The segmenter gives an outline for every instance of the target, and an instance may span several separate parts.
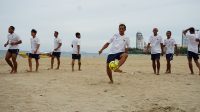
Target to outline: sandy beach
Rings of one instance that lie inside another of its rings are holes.
[[[27,59],[22,58],[18,58],[18,74],[13,75],[9,74],[9,67],[3,59],[0,59],[0,112],[200,112],[200,76],[196,74],[198,73],[196,66],[193,64],[196,75],[190,75],[186,57],[184,56],[175,56],[172,65],[172,74],[164,74],[165,70],[165,57],[161,57],[161,74],[158,76],[153,74],[151,65],[150,56],[130,56],[122,68],[126,73],[113,73],[114,84],[108,84],[109,80],[106,74],[105,67],[105,58],[101,57],[82,57],[82,71],[71,72],[71,58],[61,58],[62,61],[60,70],[47,70],[50,66],[50,59],[46,58],[40,59],[40,67],[38,73],[28,73],[25,71],[28,67]],[[35,63],[33,63],[33,64],[35,68]],[[75,67],[77,68],[77,63]]]

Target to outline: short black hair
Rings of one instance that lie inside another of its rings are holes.
[[[195,33],[195,29],[196,28],[192,27],[188,30],[192,33]]]
[[[76,32],[75,35],[78,36],[81,34],[78,32]]]
[[[120,24],[119,27],[123,26],[125,29],[126,31],[126,25],[124,24]]]
[[[168,30],[166,33],[170,33],[172,32]]]
[[[55,33],[59,34],[58,30],[57,32],[56,30]]]
[[[14,26],[10,26],[10,27],[14,32],[15,28]]]
[[[37,35],[37,31],[34,29],[31,30],[32,33],[36,33]]]

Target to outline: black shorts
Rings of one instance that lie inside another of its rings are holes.
[[[198,60],[199,58],[198,54],[190,51],[188,51],[187,56],[188,59],[192,59],[193,57],[194,60]]]
[[[155,61],[156,60],[160,60],[160,53],[156,53],[158,54],[151,54],[151,60]]]
[[[19,49],[8,49],[8,51],[9,53],[18,55],[19,51]]]
[[[167,54],[166,55],[166,60],[171,60],[169,61],[173,60],[173,54],[171,53]]]
[[[53,51],[52,56],[59,58],[60,58],[61,54],[61,52],[54,52]]]
[[[30,53],[27,55],[31,58],[38,59],[40,59],[40,55],[38,54],[34,54]]]
[[[72,59],[76,60],[74,59],[76,59],[80,60],[81,58],[81,54],[77,55],[79,54],[72,54]]]
[[[125,52],[122,52],[114,54],[109,54],[107,58],[107,63],[111,63],[109,62],[116,60],[114,59],[120,60],[120,56]]]

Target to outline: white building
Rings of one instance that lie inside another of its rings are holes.
[[[143,36],[141,32],[137,32],[136,35],[136,48],[139,49],[144,49],[144,40]]]

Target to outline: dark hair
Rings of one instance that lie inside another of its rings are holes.
[[[10,27],[14,32],[15,28],[14,26],[10,26]]]
[[[167,31],[166,33],[171,33],[171,31]]]
[[[59,34],[58,30],[57,32],[56,30],[55,33]]]
[[[81,34],[78,32],[74,35],[79,36]]]
[[[123,26],[126,30],[126,25],[124,24],[120,24],[119,27]]]
[[[192,33],[195,33],[195,29],[196,28],[192,27],[188,30]]]
[[[38,32],[34,29],[32,29],[31,31],[32,33],[36,33]]]

